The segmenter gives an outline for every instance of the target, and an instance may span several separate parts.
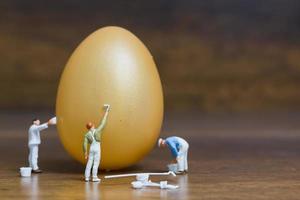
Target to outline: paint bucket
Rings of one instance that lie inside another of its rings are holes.
[[[169,182],[165,181],[160,181],[160,188],[162,189],[166,189],[168,184],[167,183]]]
[[[30,167],[21,167],[20,170],[20,175],[23,177],[30,177],[31,175],[32,168]]]
[[[133,188],[136,189],[141,189],[143,187],[143,183],[139,181],[135,181],[131,182]]]
[[[169,171],[176,172],[178,171],[178,164],[171,164],[167,165]]]
[[[142,173],[144,174],[139,174],[136,176],[136,180],[142,182],[147,182],[149,179],[149,174],[144,173],[146,174]]]

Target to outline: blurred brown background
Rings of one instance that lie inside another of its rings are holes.
[[[196,0],[128,1],[100,1],[62,0],[58,1],[48,0],[43,1],[33,0],[12,0],[0,2],[0,91],[0,109],[53,109],[55,105],[56,92],[60,76],[66,62],[73,51],[82,40],[92,32],[101,27],[111,25],[121,26],[128,29],[140,38],[150,50],[156,61],[163,85],[167,110],[197,110],[206,112],[275,111],[300,110],[300,56],[300,2],[296,0],[256,0],[248,1],[222,0],[200,1]]]

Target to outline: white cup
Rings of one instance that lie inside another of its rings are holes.
[[[178,164],[170,164],[166,167],[168,167],[169,171],[176,172],[178,171]]]
[[[160,181],[160,188],[162,189],[166,189],[167,187],[167,183],[169,182],[165,181]]]
[[[141,189],[143,187],[143,183],[140,181],[135,181],[131,182],[133,188],[136,189]]]
[[[141,174],[137,174],[136,179],[138,181],[143,182],[147,182],[149,179],[149,174],[143,174],[145,173]]]
[[[32,168],[30,167],[21,167],[20,170],[20,175],[23,177],[30,177],[31,175]]]

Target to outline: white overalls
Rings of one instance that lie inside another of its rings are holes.
[[[96,131],[94,129],[92,139],[93,139],[92,143],[90,145],[88,161],[86,165],[85,174],[85,179],[89,179],[90,178],[91,168],[92,168],[92,178],[97,178],[98,168],[100,163],[101,153],[100,142],[97,142],[95,139],[95,135]],[[93,168],[91,167],[93,166]]]
[[[40,135],[40,131],[44,130],[44,129],[48,128],[48,127],[47,123],[45,123],[41,125],[36,125],[34,124],[29,128],[28,135],[29,136],[28,141],[29,154],[28,158],[29,166],[34,170],[35,170],[39,169],[38,164],[38,151],[39,145],[41,142]]]
[[[189,145],[186,141],[181,138],[178,137],[179,143],[180,141],[180,146],[177,159],[178,165],[178,171],[188,171],[188,151]]]

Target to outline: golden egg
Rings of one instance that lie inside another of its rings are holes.
[[[93,122],[96,126],[100,122],[104,113],[103,104],[107,103],[111,105],[111,109],[109,114],[107,123],[103,131],[101,138],[101,160],[100,167],[103,169],[120,169],[131,165],[140,160],[151,151],[155,144],[160,132],[163,118],[163,96],[160,78],[154,61],[149,51],[137,37],[127,30],[119,27],[105,27],[96,31],[90,35],[78,46],[69,59],[66,65],[60,80],[57,96],[56,106],[57,124],[60,139],[67,152],[74,158],[82,163],[86,162],[84,158],[82,144],[84,136],[87,131],[85,126],[87,122]]]

